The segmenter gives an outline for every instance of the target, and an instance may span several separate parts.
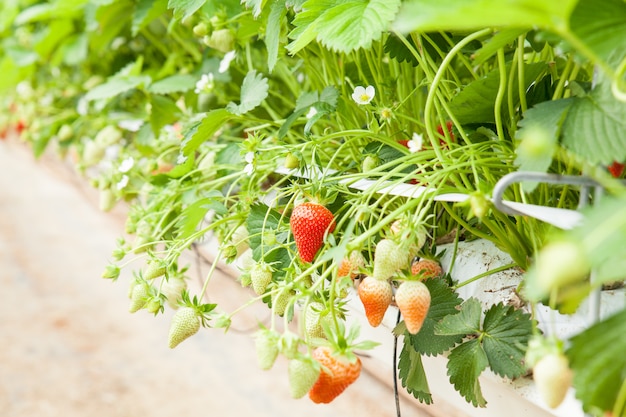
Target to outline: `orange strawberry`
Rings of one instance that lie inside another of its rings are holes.
[[[350,278],[355,279],[359,272],[359,269],[365,266],[365,259],[360,251],[354,251],[351,252],[348,256],[343,259],[339,265],[338,269],[337,276],[341,278],[341,277],[350,276]]]
[[[310,399],[315,403],[330,403],[359,377],[362,365],[358,357],[351,362],[344,358],[334,355],[332,349],[326,346],[320,346],[313,351],[312,357],[319,362],[322,367],[317,380],[309,392]]]
[[[417,334],[421,328],[429,309],[431,300],[430,292],[424,283],[420,281],[404,281],[398,288],[395,295],[395,301],[404,319],[408,331],[412,334]]]
[[[422,279],[432,278],[439,277],[443,275],[443,271],[441,265],[436,260],[428,259],[421,259],[412,263],[411,269],[411,273],[416,276]]]
[[[362,280],[358,287],[358,295],[365,309],[366,316],[371,326],[376,327],[380,325],[389,306],[392,300],[393,296],[392,288],[388,280],[379,280],[368,276]]]
[[[299,255],[303,262],[312,262],[319,249],[323,246],[325,233],[333,233],[335,226],[334,215],[323,205],[311,202],[307,202],[297,205],[293,210],[290,219],[290,225]]]

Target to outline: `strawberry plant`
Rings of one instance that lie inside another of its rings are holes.
[[[626,4],[620,0],[513,1],[506,4],[493,0],[243,0],[111,0],[17,0],[0,3],[0,99],[5,109],[0,116],[0,139],[28,142],[36,156],[55,154],[98,190],[103,212],[123,203],[128,208],[125,229],[101,276],[118,281],[124,268],[133,270],[129,294],[131,313],[145,310],[158,317],[167,310],[175,310],[169,343],[172,348],[204,327],[229,328],[232,318],[249,305],[262,302],[272,311],[270,323],[257,334],[260,368],[269,369],[278,354],[288,358],[292,396],[326,403],[358,381],[359,350],[375,349],[375,341],[357,341],[359,323],[350,328],[350,299],[359,298],[371,326],[380,326],[384,313],[397,305],[404,319],[392,330],[401,345],[398,373],[402,386],[420,402],[433,402],[422,358],[445,355],[450,384],[473,406],[490,406],[478,379],[487,368],[507,379],[523,378],[532,365],[524,359],[530,341],[551,332],[550,323],[539,323],[535,313],[541,305],[571,315],[606,285],[623,282],[625,230],[623,164],[626,159],[625,110]],[[625,416],[622,309],[563,339],[558,358],[572,370],[571,385],[587,414]],[[482,304],[472,297],[462,300],[458,291],[470,283],[486,279],[492,271],[460,281],[453,277],[455,251],[459,242],[492,241],[524,275],[517,289],[520,305]],[[602,191],[591,198],[575,186],[526,181],[508,188],[503,197],[510,203],[580,210],[585,221],[565,231],[533,217],[509,215],[497,209],[491,197],[500,178],[517,171],[588,177]],[[250,301],[228,312],[211,295],[210,279],[220,263],[236,265],[242,287],[250,287]],[[188,268],[179,263],[182,254],[211,239],[215,242],[213,264],[197,289],[190,285]],[[454,253],[444,275],[433,249],[444,245]],[[303,323],[296,332],[279,332],[297,320]]]

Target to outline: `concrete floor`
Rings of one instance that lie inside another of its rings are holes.
[[[0,142],[0,341],[0,417],[113,417],[228,416],[241,415],[283,417],[329,416],[396,417],[392,386],[367,372],[330,405],[315,405],[307,398],[296,400],[290,398],[285,361],[281,358],[270,371],[258,370],[251,333],[258,320],[267,320],[267,312],[253,309],[239,318],[228,333],[215,329],[204,329],[172,351],[166,346],[170,313],[156,318],[144,311],[128,314],[127,284],[131,271],[125,272],[117,283],[101,279],[100,275],[123,228],[123,207],[107,215],[98,210],[96,196],[72,173],[59,164],[36,161],[25,146],[15,141]],[[249,296],[229,277],[221,275],[211,282],[218,296],[230,300]],[[402,398],[402,415],[407,417],[442,415],[429,408],[429,414],[409,399]],[[390,381],[389,369],[377,373]]]

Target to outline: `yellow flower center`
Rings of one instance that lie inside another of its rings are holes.
[[[361,101],[367,101],[371,98],[366,94],[362,94],[360,97]]]

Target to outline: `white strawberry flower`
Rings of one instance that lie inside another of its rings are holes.
[[[247,152],[244,157],[244,159],[247,163],[247,164],[244,168],[244,172],[246,175],[251,176],[254,170],[255,154],[254,152]]]
[[[415,153],[421,150],[422,150],[423,144],[423,139],[422,135],[413,132],[412,139],[408,141],[408,146],[409,150],[411,153]]]
[[[236,51],[232,50],[232,51],[227,52],[224,57],[220,62],[218,71],[219,73],[223,73],[227,71],[229,69],[231,62],[235,59],[236,55]]]
[[[134,165],[134,159],[133,157],[129,157],[125,159],[124,159],[120,165],[118,169],[119,172],[124,173],[125,173],[131,170]]]
[[[371,102],[375,95],[375,88],[370,85],[366,87],[360,86],[355,87],[354,91],[352,95],[352,99],[359,105],[365,105]]]
[[[127,186],[129,181],[129,177],[127,175],[123,175],[123,176],[119,182],[116,185],[117,190],[121,190]]]
[[[210,92],[214,87],[214,77],[213,73],[209,73],[207,74],[203,74],[200,79],[196,84],[196,86],[194,92],[197,94],[204,92]]]

